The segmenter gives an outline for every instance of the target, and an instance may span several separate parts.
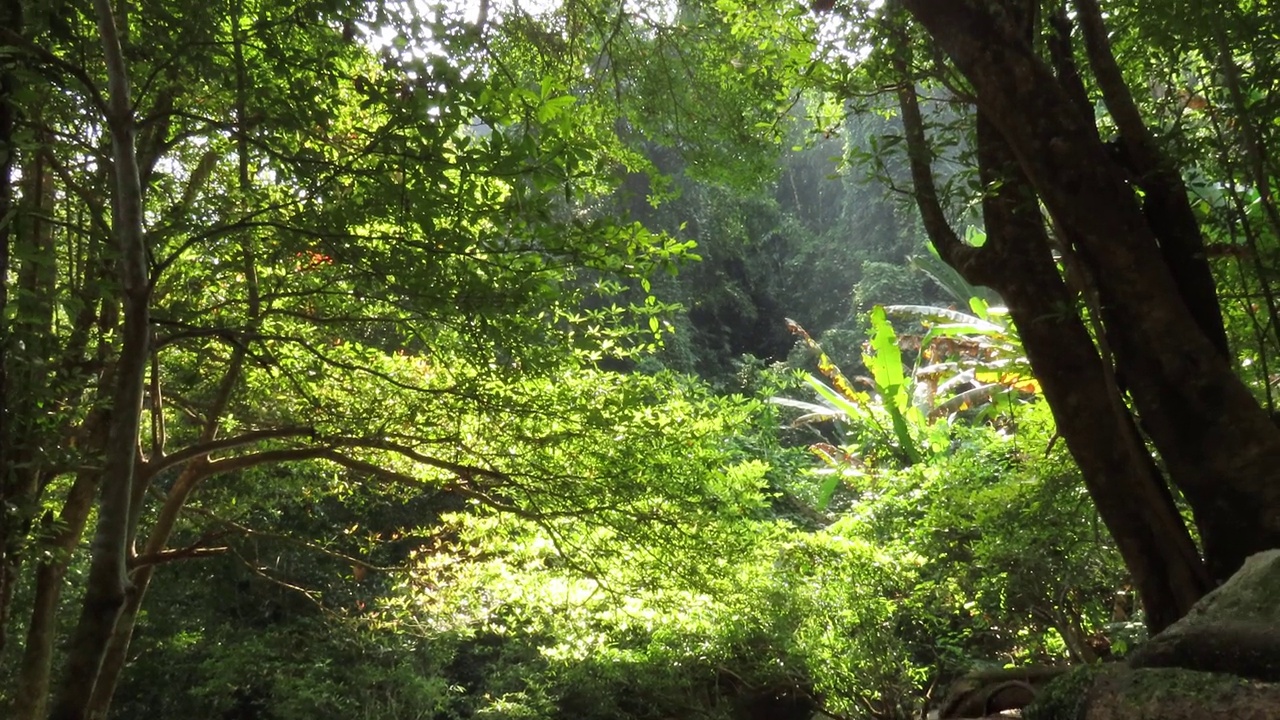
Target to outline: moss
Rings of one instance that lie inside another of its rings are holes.
[[[1051,682],[1038,693],[1036,700],[1023,710],[1023,717],[1027,720],[1081,720],[1084,716],[1088,693],[1098,675],[1104,667],[1100,665],[1086,665],[1074,669]]]
[[[1195,698],[1210,704],[1217,699],[1226,697],[1247,681],[1231,675],[1209,673],[1173,668],[1150,668],[1131,672],[1122,680],[1126,686],[1123,694],[1127,702],[1135,707],[1144,706],[1161,697],[1173,696],[1185,698]]]
[[[1280,551],[1273,550],[1250,557],[1241,570],[1223,585],[1206,596],[1181,624],[1198,624],[1209,621],[1257,621],[1268,623],[1277,621],[1277,609],[1274,600],[1280,592],[1280,572],[1277,568]]]
[[[1031,705],[1024,709],[1023,717],[1027,720],[1084,720],[1092,690],[1121,702],[1122,717],[1136,717],[1151,707],[1191,704],[1201,707],[1213,707],[1237,694],[1241,686],[1251,682],[1235,676],[1192,671],[1175,668],[1155,668],[1132,670],[1120,664],[1085,666],[1077,668],[1046,686]]]

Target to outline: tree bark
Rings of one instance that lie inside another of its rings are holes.
[[[97,720],[105,718],[125,663],[140,609],[156,566],[145,565],[133,571],[130,577],[132,589],[122,609],[106,651],[85,716]],[[191,494],[207,475],[208,461],[202,458],[187,465],[168,493],[165,503],[143,549],[143,555],[156,555],[165,550],[181,512]]]
[[[131,572],[132,590],[123,608],[105,652],[104,659],[87,708],[87,717],[98,720],[106,717],[121,673],[124,668],[139,613],[156,565],[144,565]],[[143,550],[143,555],[157,555],[165,550],[186,504],[199,485],[213,471],[207,455],[201,455],[188,462],[168,493]],[[231,25],[233,56],[236,68],[236,106],[238,183],[242,201],[247,198],[251,188],[248,124],[248,75],[244,54],[243,5],[236,1],[232,6]],[[198,444],[207,446],[217,438],[223,416],[241,379],[247,352],[247,339],[237,343],[214,400],[205,413],[205,421]],[[261,307],[253,231],[248,229],[242,241],[248,317],[247,327],[256,328],[260,321]],[[135,503],[140,504],[149,478],[139,477],[134,488]],[[130,544],[136,534],[140,508],[135,506],[130,525]],[[152,449],[157,458],[163,457],[164,447],[160,445]],[[160,384],[159,378],[153,378],[156,389]],[[157,362],[152,372],[159,372]]]
[[[1180,468],[1174,478],[1194,512],[1213,579],[1227,578],[1252,553],[1280,545],[1280,433],[1189,311],[1131,189],[1116,172],[1090,118],[1081,114],[1047,68],[1006,18],[971,0],[903,0],[905,6],[973,85],[980,106],[1008,144],[1019,165],[1054,218],[1080,246],[1075,250],[1091,269],[1108,312],[1107,335],[1124,370],[1128,388],[1154,444],[1170,467]]]
[[[92,508],[94,493],[98,484],[97,474],[90,470],[77,475],[59,517],[59,528],[42,547],[45,558],[37,565],[34,595],[12,711],[15,720],[42,720],[45,716],[50,684],[54,646],[58,623],[58,607],[65,575]]]
[[[1228,361],[1231,355],[1214,279],[1208,263],[1200,230],[1189,200],[1184,181],[1167,156],[1160,150],[1145,123],[1115,58],[1097,0],[1075,0],[1088,58],[1109,112],[1118,129],[1122,166],[1132,174],[1132,181],[1143,190],[1143,211],[1149,226],[1159,243],[1160,251],[1182,297],[1200,329]]]
[[[1038,202],[996,129],[980,117],[978,122],[979,164],[984,186],[990,188],[983,204],[989,251],[1002,279],[993,286],[1005,299],[1034,372],[1053,411],[1058,430],[1079,465],[1086,487],[1128,567],[1143,603],[1149,628],[1156,633],[1183,616],[1209,588],[1208,574],[1168,490],[1164,477],[1152,460],[1108,369],[1075,309],[1075,302],[1054,264]]]
[[[51,715],[54,720],[83,720],[106,649],[127,593],[127,541],[130,531],[131,505],[144,382],[150,336],[149,302],[151,293],[143,228],[142,193],[135,146],[135,120],[132,106],[129,77],[110,0],[94,0],[109,81],[110,101],[107,120],[112,144],[114,186],[113,205],[113,232],[118,247],[123,304],[122,345],[116,373],[98,510],[98,522],[92,546],[92,559],[80,617],[69,647],[66,673]]]
[[[53,323],[57,280],[57,262],[55,226],[49,219],[55,215],[55,183],[49,161],[45,133],[40,133],[36,146],[27,151],[21,174],[21,200],[5,223],[15,228],[10,240],[18,262],[13,264],[17,290],[7,334],[9,350],[5,359],[7,382],[5,393],[6,418],[4,486],[0,491],[5,517],[4,548],[0,552],[5,561],[3,586],[8,597],[3,599],[5,616],[26,554],[30,530],[40,508],[42,479],[48,460],[45,449],[53,447],[54,424],[50,408],[56,406],[50,380],[57,352]],[[28,107],[27,112],[40,117],[40,110]]]
[[[5,645],[13,595],[18,578],[17,558],[13,555],[17,549],[17,513],[11,511],[8,489],[17,480],[13,476],[16,466],[12,455],[14,446],[8,399],[10,391],[8,367],[11,350],[11,335],[7,317],[8,285],[6,281],[0,291],[0,652]],[[8,279],[10,264],[11,224],[8,220],[13,204],[12,172],[16,154],[13,139],[18,109],[12,99],[17,84],[12,67],[7,63],[0,71],[0,220],[0,279]],[[0,24],[17,33],[23,32],[22,7],[20,0],[4,0],[0,7]]]
[[[1062,435],[1080,467],[1083,480],[1134,579],[1154,632],[1183,616],[1209,587],[1208,576],[1160,472],[1148,454],[1105,360],[1100,356],[1076,309],[1076,300],[1057,271],[1036,195],[997,128],[979,110],[977,136],[980,177],[987,192],[982,203],[988,242],[980,248],[963,245],[947,223],[934,187],[925,130],[905,55],[895,59],[900,79],[899,97],[916,197],[929,237],[943,258],[970,282],[991,287],[1005,299],[1031,364]]]
[[[34,593],[12,712],[15,720],[43,720],[46,716],[55,644],[59,622],[59,603],[64,586],[64,579],[81,539],[94,503],[94,497],[100,478],[98,471],[87,469],[77,473],[56,523],[38,548],[41,559],[36,568]],[[108,427],[105,390],[114,384],[114,369],[108,365],[98,377],[99,392],[81,429],[79,440],[86,455],[93,456],[103,453]]]

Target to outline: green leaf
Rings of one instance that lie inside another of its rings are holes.
[[[895,436],[901,449],[910,463],[920,463],[921,457],[905,414],[910,405],[908,385],[895,332],[889,323],[884,306],[875,306],[870,315],[872,330],[871,344],[872,354],[864,356],[864,360],[872,374],[878,389],[885,401],[885,408],[890,415]]]
[[[577,102],[577,98],[570,95],[566,95],[545,100],[540,106],[537,111],[537,118],[539,122],[544,124],[564,114],[566,110]]]
[[[841,483],[843,477],[837,472],[831,472],[824,480],[819,490],[816,506],[818,510],[825,510],[829,505]]]
[[[985,321],[990,321],[990,316],[988,310],[988,303],[981,298],[975,296],[969,299],[969,304],[975,315]]]
[[[863,357],[877,385],[882,389],[882,393],[888,392],[892,388],[901,390],[906,384],[906,378],[896,334],[888,320],[885,306],[876,305],[870,313],[872,335],[870,339],[871,353]]]
[[[947,308],[919,305],[891,305],[884,308],[887,316],[900,317],[908,317],[923,321],[943,322],[954,323],[961,327],[973,328],[969,332],[1004,334],[1008,330],[1003,326],[990,321],[980,315],[971,315]],[[971,298],[971,302],[982,303],[983,313],[987,312],[985,302],[978,298]]]

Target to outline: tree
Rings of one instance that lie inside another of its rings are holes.
[[[930,238],[942,257],[970,282],[991,287],[1003,296],[1018,327],[1026,351],[1089,489],[1133,574],[1153,629],[1160,629],[1185,613],[1205,591],[1228,576],[1252,553],[1280,544],[1280,486],[1275,477],[1280,457],[1280,433],[1245,384],[1235,374],[1201,234],[1177,166],[1149,127],[1111,47],[1111,34],[1099,3],[1085,0],[1042,17],[1040,3],[903,1],[876,12],[855,3],[845,15],[886,42],[868,67],[874,80],[896,85],[917,202]],[[953,232],[930,166],[933,155],[918,93],[945,83],[961,106],[973,108],[970,141],[976,153],[987,242],[981,247],[967,245]],[[1190,504],[1203,554],[1203,562],[1173,503],[1170,485]],[[1090,97],[1103,99],[1121,157],[1108,151]],[[1158,466],[1145,447],[1148,439],[1163,461]]]
[[[581,209],[609,185],[620,146],[556,77],[519,72],[482,53],[497,21],[396,17],[389,7],[349,3],[224,2],[118,6],[96,3],[6,3],[5,11],[26,20],[0,29],[6,88],[24,82],[3,99],[6,167],[2,198],[16,210],[3,225],[7,258],[4,325],[5,425],[2,618],[7,616],[19,579],[32,580],[21,660],[12,695],[16,718],[43,718],[58,658],[66,663],[50,712],[57,719],[105,716],[150,584],[164,563],[230,552],[217,538],[234,528],[198,502],[202,488],[216,479],[299,462],[406,493],[452,493],[471,505],[548,523],[573,517],[660,540],[682,535],[679,514],[708,518],[706,483],[744,491],[713,507],[730,513],[758,477],[740,473],[729,483],[696,449],[715,446],[697,424],[721,412],[707,402],[684,405],[691,419],[680,432],[660,420],[684,392],[669,378],[622,380],[591,368],[651,343],[662,304],[645,294],[633,306],[615,296],[680,260],[688,245]],[[87,529],[94,532],[80,616],[65,658],[56,655],[61,595]],[[379,54],[358,40],[365,20],[401,39]],[[656,511],[646,486],[656,477],[684,487]],[[630,425],[636,442],[619,446],[609,440]],[[418,54],[397,51],[408,44],[436,49]]]

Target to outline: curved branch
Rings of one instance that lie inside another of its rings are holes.
[[[289,427],[276,429],[253,431],[230,437],[200,443],[183,449],[148,463],[141,470],[150,479],[170,468],[220,452],[250,445],[264,440],[294,437],[311,437],[314,433],[314,429],[309,427]]]
[[[369,448],[391,451],[415,462],[448,471],[460,477],[471,477],[478,476],[505,482],[511,480],[509,475],[491,469],[445,461],[425,455],[409,446],[380,439],[336,438],[330,441],[340,446]]]
[[[894,53],[893,64],[900,83],[896,88],[904,131],[914,190],[913,195],[920,212],[927,235],[943,260],[954,268],[970,283],[976,285],[990,285],[990,280],[985,275],[978,261],[981,249],[965,244],[954,232],[941,205],[931,169],[931,154],[924,128],[924,122],[909,66],[909,60],[904,49]],[[901,47],[906,48],[910,39],[903,37]]]

